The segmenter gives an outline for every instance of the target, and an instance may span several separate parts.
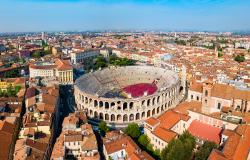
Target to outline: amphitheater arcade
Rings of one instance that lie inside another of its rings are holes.
[[[75,97],[78,110],[82,110],[86,111],[89,118],[97,122],[100,120],[104,120],[110,125],[117,127],[122,127],[132,122],[140,124],[149,117],[156,116],[161,114],[170,108],[174,107],[176,103],[178,103],[180,93],[181,83],[177,73],[169,70],[150,66],[127,66],[125,67],[118,67],[108,68],[84,75],[76,80],[75,91]],[[107,96],[107,93],[115,89],[121,89],[127,86],[139,83],[151,83],[156,81],[157,91],[149,96],[146,91],[143,96],[134,98],[129,95],[125,98],[117,97],[111,97]]]

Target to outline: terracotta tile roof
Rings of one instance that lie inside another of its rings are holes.
[[[208,160],[228,160],[223,154],[223,153],[215,149],[214,148],[208,158]]]
[[[125,149],[127,154],[127,159],[131,159],[132,160],[133,158],[138,159],[136,158],[140,157],[145,160],[153,160],[153,158],[145,152],[142,152],[141,150],[136,144],[130,137],[125,135],[121,135],[119,138],[113,141],[106,142],[105,141],[104,146],[108,154],[111,154],[115,152],[119,151],[123,149]]]
[[[148,119],[147,118],[146,123],[149,124],[150,126],[154,126],[160,122],[156,119],[157,118],[152,117]]]
[[[36,92],[36,88],[35,87],[31,87],[27,89],[25,97],[27,99],[35,96]]]
[[[194,91],[201,93],[202,93],[203,88],[203,84],[199,82],[195,82],[191,84],[189,90]]]
[[[156,136],[158,137],[164,141],[168,143],[169,142],[177,136],[177,133],[174,132],[168,129],[163,128],[161,127],[157,127],[152,133]]]
[[[33,160],[34,159],[43,159],[44,157],[44,155],[48,145],[47,143],[43,143],[29,139],[18,139],[15,146],[14,159],[20,160],[19,159]]]
[[[79,118],[75,116],[75,114],[74,113],[70,113],[69,116],[68,116],[64,118],[62,126],[63,126],[71,124],[75,125],[79,122]]]
[[[51,154],[51,159],[54,159],[62,157],[63,159],[65,152],[65,151],[63,147],[64,139],[64,138],[63,134],[60,134],[60,135],[57,139],[53,148],[53,150]]]
[[[0,154],[0,159],[7,160],[9,155],[10,147],[12,143],[14,131],[15,125],[12,124],[5,121],[1,121],[0,119],[0,147],[1,145]]]
[[[186,102],[183,102],[177,105],[174,109],[174,111],[179,112],[177,113],[181,113],[187,115],[189,114],[188,110],[191,110],[201,112],[201,109],[202,103],[197,101],[193,101],[189,102],[185,101]]]
[[[178,113],[173,110],[169,110],[163,114],[159,117],[157,118],[160,122],[159,128],[160,127],[168,129],[171,129],[175,124],[181,120],[187,121],[190,117],[186,115],[179,113]]]
[[[55,63],[57,66],[56,68],[59,70],[72,70],[73,68],[71,64],[70,65],[70,61],[66,60],[57,59],[56,58]]]
[[[222,84],[214,84],[212,89],[211,96],[213,97],[217,97],[225,99],[231,99],[233,98],[233,94],[232,94],[235,90],[233,86],[226,85]]]
[[[64,136],[64,140],[65,142],[69,142],[82,141],[83,139],[83,134],[82,136],[81,132],[74,131],[70,130],[69,130],[65,132]]]
[[[81,146],[82,146],[82,150],[87,150],[85,151],[92,150],[97,150],[98,148],[96,139],[95,134],[91,134],[88,136],[84,136]]]
[[[6,121],[0,121],[0,131],[3,132],[10,134],[13,134],[14,132],[15,125],[12,124]]]
[[[218,144],[220,143],[220,136],[222,129],[217,127],[215,127],[211,125],[203,123],[197,120],[193,120],[188,129],[189,132],[194,136],[200,139],[205,140],[212,141]]]

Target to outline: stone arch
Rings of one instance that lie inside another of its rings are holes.
[[[129,121],[134,121],[134,115],[132,114],[130,114],[129,119]]]
[[[130,109],[133,109],[134,104],[135,103],[131,102],[129,104]]]
[[[158,107],[156,112],[158,115],[160,111],[160,107]]]
[[[122,119],[122,117],[119,113],[117,116],[117,121],[121,121]]]
[[[93,111],[91,110],[89,110],[89,114],[92,116],[93,115]]]
[[[114,108],[115,106],[115,102],[111,102],[111,108]]]
[[[140,118],[140,114],[138,113],[136,113],[136,118],[134,119],[139,120]]]
[[[127,122],[128,121],[128,117],[126,113],[124,116],[123,114],[123,122]]]
[[[147,112],[147,117],[150,117],[151,115],[151,111],[149,109]]]
[[[82,102],[84,102],[84,96],[82,95],[80,95]]]
[[[145,112],[142,112],[141,117],[142,118],[146,117],[145,116]]]
[[[87,105],[88,101],[88,97],[85,97],[85,102]]]
[[[141,105],[144,106],[145,104],[145,100],[142,100]]]
[[[161,102],[160,101],[160,96],[158,96],[157,99],[157,103]]]
[[[103,107],[103,101],[99,101],[99,107]]]
[[[92,98],[89,98],[89,103],[92,103]]]
[[[152,100],[152,105],[155,105],[155,96]]]
[[[103,113],[99,113],[99,119],[103,120]]]
[[[94,113],[94,118],[98,118],[98,114],[96,110]]]
[[[147,102],[147,106],[150,106],[150,99],[148,99]]]
[[[94,100],[94,107],[97,107],[98,105],[98,101],[96,100]]]
[[[105,116],[105,120],[109,120],[109,114],[106,113]]]
[[[105,109],[109,109],[109,103],[107,102],[103,103],[105,104]]]
[[[112,122],[115,121],[115,115],[113,114],[111,114],[111,120]]]
[[[161,111],[164,111],[164,105],[161,106]]]
[[[123,110],[127,110],[128,106],[127,102],[124,102],[123,105]]]
[[[155,107],[152,111],[152,116],[155,115]]]

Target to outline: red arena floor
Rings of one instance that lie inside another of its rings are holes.
[[[138,83],[140,84],[136,84],[125,87],[122,89],[125,93],[130,94],[131,94],[132,97],[135,98],[143,96],[145,91],[147,91],[147,95],[152,95],[157,90],[157,86],[155,84],[145,83]]]

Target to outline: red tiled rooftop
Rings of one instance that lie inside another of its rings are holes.
[[[153,132],[153,134],[160,138],[160,139],[166,141],[164,142],[169,142],[177,136],[177,133],[176,133],[172,131],[161,127],[157,127]]]
[[[188,129],[189,132],[194,136],[204,140],[212,141],[218,144],[220,143],[220,136],[222,129],[217,127],[215,127],[211,125],[203,123],[197,120],[194,120],[190,125]]]
[[[156,119],[157,118],[152,117],[148,119],[147,118],[146,123],[149,124],[150,126],[154,126],[160,122]]]

